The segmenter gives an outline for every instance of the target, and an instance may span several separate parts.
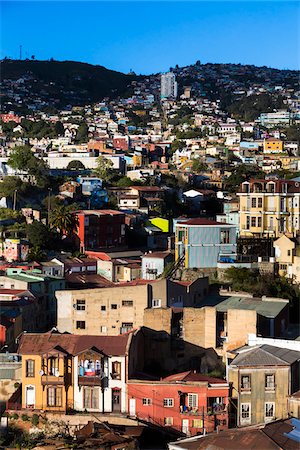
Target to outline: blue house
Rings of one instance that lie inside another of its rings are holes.
[[[202,218],[195,218],[176,222],[175,227],[175,260],[184,257],[184,268],[217,268],[218,261],[235,262],[237,249],[236,240],[236,225],[224,223]]]

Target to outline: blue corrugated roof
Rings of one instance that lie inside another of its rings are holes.
[[[297,418],[292,418],[291,420],[291,424],[295,427],[293,430],[288,433],[284,433],[285,436],[288,437],[288,438],[300,443],[300,420],[296,419]]]

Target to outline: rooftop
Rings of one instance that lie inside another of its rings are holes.
[[[73,356],[77,355],[84,351],[94,348],[107,355],[114,356],[118,356],[125,355],[127,347],[127,345],[131,335],[129,333],[118,336],[87,336],[64,333],[55,333],[50,332],[46,333],[23,333],[19,343],[18,353],[27,355],[34,354],[43,354],[62,350]]]
[[[232,227],[236,225],[233,225],[229,224],[215,221],[204,218],[191,218],[193,219],[189,219],[182,221],[178,221],[176,224],[176,225],[181,224],[179,225],[198,226],[213,226],[217,225],[229,227],[227,226],[231,226]]]
[[[260,315],[269,318],[274,318],[285,308],[289,300],[279,299],[272,301],[268,301],[256,298],[246,297],[233,297],[228,298],[215,306],[218,312],[225,312],[231,309],[248,310],[252,310],[256,311]]]
[[[266,366],[281,365],[289,365],[295,362],[300,359],[300,352],[293,350],[285,349],[272,346],[268,345],[262,345],[262,346],[248,349],[250,350],[243,351],[236,356],[230,365],[237,366],[253,366],[262,365]]]

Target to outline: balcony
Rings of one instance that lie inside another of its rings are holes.
[[[96,375],[93,376],[91,375],[87,376],[78,376],[78,385],[81,386],[102,386],[102,381],[104,380],[100,377],[102,376]]]
[[[158,269],[154,268],[147,268],[146,271],[147,274],[150,274],[157,275]]]
[[[49,375],[45,374],[41,376],[41,384],[44,385],[64,385],[65,383],[65,381],[64,376],[58,375]]]
[[[218,404],[214,406],[208,406],[207,409],[207,414],[209,415],[213,415],[225,413],[227,410],[226,405],[222,404]]]

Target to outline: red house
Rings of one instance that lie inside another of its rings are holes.
[[[125,214],[114,210],[82,210],[76,212],[78,219],[78,226],[76,234],[79,238],[81,251],[92,250],[96,250],[110,248],[121,247],[125,245]]]
[[[135,416],[140,419],[149,421],[162,426],[169,426],[190,436],[214,431],[218,428],[220,430],[228,428],[228,411],[227,411],[229,391],[229,384],[224,380],[203,375],[190,371],[172,375],[158,381],[140,380],[128,380],[128,409],[131,416]]]

